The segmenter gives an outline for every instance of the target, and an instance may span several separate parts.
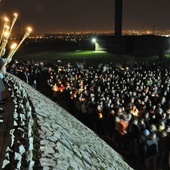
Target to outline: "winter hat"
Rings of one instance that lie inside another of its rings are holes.
[[[147,129],[146,128],[143,132],[143,133],[145,136],[149,136],[150,134],[149,130]]]

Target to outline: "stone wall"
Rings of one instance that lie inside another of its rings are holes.
[[[18,153],[19,157],[15,166],[19,169],[42,169],[46,170],[50,169],[59,170],[128,170],[132,169],[128,164],[123,161],[123,158],[108,145],[95,134],[95,133],[85,126],[70,114],[58,105],[16,77],[9,74],[5,79],[12,93],[12,95],[16,108],[14,112],[14,129],[20,128],[22,132],[21,138],[20,145],[20,149],[13,150],[12,143],[7,149],[7,153],[11,150],[14,154]],[[3,168],[5,169],[5,167],[12,163],[14,164],[17,161],[10,161],[9,157],[5,157],[3,164]],[[11,130],[13,145],[18,138],[14,132],[14,130]],[[22,144],[23,138],[25,138],[23,143]],[[21,109],[16,109],[19,107]]]

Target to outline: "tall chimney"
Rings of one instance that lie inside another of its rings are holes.
[[[122,36],[122,10],[123,6],[122,8],[123,4],[122,1],[124,0],[115,0],[115,36],[118,37]]]

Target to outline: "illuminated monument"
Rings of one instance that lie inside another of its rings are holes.
[[[98,43],[100,47],[102,47],[108,52],[122,54],[142,55],[159,55],[160,59],[162,59],[163,58],[165,54],[170,52],[170,38],[168,37],[158,36],[152,35],[132,36],[123,36],[122,33],[122,24],[123,0],[115,0],[115,35],[113,36],[98,36],[97,43]]]

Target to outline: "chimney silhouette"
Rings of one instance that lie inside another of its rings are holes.
[[[117,37],[121,37],[122,35],[122,14],[123,2],[122,1],[124,0],[115,0],[115,36]]]

